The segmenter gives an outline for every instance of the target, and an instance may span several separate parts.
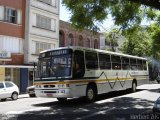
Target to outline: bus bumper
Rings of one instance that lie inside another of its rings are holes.
[[[43,90],[39,89],[36,89],[35,92],[36,96],[39,97],[43,97],[58,98],[70,98],[71,97],[70,93],[70,89],[41,89]]]

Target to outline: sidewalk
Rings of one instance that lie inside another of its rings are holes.
[[[155,89],[160,89],[160,84],[156,84],[152,83],[154,84],[146,84],[138,86],[137,89],[144,89],[148,90]]]
[[[28,98],[30,96],[26,93],[20,93],[18,97],[19,98]]]
[[[149,84],[157,84],[159,83],[155,80],[153,81],[149,81]]]

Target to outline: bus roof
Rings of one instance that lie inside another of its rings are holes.
[[[84,51],[82,50],[91,51],[102,53],[107,53],[113,55],[122,56],[131,58],[135,58],[139,59],[148,60],[146,58],[135,56],[121,53],[108,51],[107,50],[103,50],[99,49],[89,48],[77,46],[70,46],[66,47],[61,47],[54,49],[50,49],[39,52],[42,53],[47,52],[55,50],[70,49],[76,50],[80,50]]]

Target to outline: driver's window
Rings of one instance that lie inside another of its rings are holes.
[[[74,52],[74,56],[73,69],[73,77],[76,78],[82,78],[83,77],[85,72],[84,57],[84,52],[82,51],[77,50]]]

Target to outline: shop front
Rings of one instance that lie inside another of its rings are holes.
[[[0,53],[0,81],[11,81],[15,83],[19,88],[20,92],[26,92],[26,88],[31,85],[33,84],[33,71],[34,67],[33,66],[25,65],[20,65],[10,64],[13,63],[18,63],[15,59],[17,58],[19,59],[16,60],[20,60],[19,58],[24,58],[22,56],[22,55],[12,55],[8,52],[3,52],[5,51],[1,52]],[[18,58],[19,57],[16,56],[21,56]]]
[[[26,92],[26,88],[31,85],[33,84],[33,67],[31,66],[21,66],[5,65],[0,65],[0,81],[10,81],[14,82],[19,88],[21,93],[22,92]]]

